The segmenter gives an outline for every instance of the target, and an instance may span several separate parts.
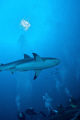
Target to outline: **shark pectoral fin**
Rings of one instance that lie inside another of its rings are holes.
[[[35,73],[34,79],[32,80],[35,80],[39,75],[41,71],[42,70],[36,70]]]
[[[25,54],[24,55],[24,59],[29,58],[31,58],[29,55]]]
[[[38,55],[36,53],[32,53],[36,62],[38,61],[42,61],[43,62],[42,58]]]

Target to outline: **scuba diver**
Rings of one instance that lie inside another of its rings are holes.
[[[71,97],[69,101],[70,105],[71,104],[77,105],[78,103],[78,102],[75,98]]]
[[[24,120],[25,120],[25,114],[23,112],[19,111],[17,117],[19,118],[17,119]]]
[[[80,104],[79,101],[75,100],[72,96],[68,102],[68,105],[63,107],[65,108],[65,111],[71,110],[78,109],[80,108]]]
[[[58,113],[64,113],[64,111],[65,111],[63,106],[62,105],[61,103],[59,106],[58,104]]]
[[[67,107],[70,109],[77,109],[79,105],[78,106],[79,103],[75,98],[71,97],[69,101],[69,105]]]
[[[50,110],[50,112],[48,118],[52,117],[59,112],[55,110]]]
[[[42,112],[44,111],[41,111],[37,113],[33,110],[35,109],[31,107],[28,109],[26,109],[25,113],[31,116],[31,119],[33,119],[33,115],[37,115],[41,113],[45,118],[47,116]]]

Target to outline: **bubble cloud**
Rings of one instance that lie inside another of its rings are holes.
[[[25,29],[23,30],[27,31],[31,25],[29,22],[23,19],[22,19],[20,23],[20,25]]]

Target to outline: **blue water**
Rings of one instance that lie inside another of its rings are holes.
[[[3,64],[10,62],[23,58],[23,54],[25,53],[32,57],[32,52],[36,53],[42,57],[52,57],[60,59],[61,61],[60,65],[42,71],[39,76],[35,81],[33,81],[34,73],[33,71],[23,72],[16,72],[13,74],[9,72],[4,71],[0,72],[0,120],[18,120],[17,115],[18,110],[18,106],[17,103],[20,103],[19,109],[24,112],[26,111],[24,110],[30,107],[34,107],[36,112],[43,110],[46,114],[48,114],[48,110],[45,106],[45,101],[42,99],[46,92],[53,99],[52,104],[53,109],[56,109],[56,106],[61,103],[65,105],[70,98],[70,95],[74,96],[75,100],[80,98],[80,1],[78,0],[23,0],[1,0],[0,3],[0,63],[5,63]],[[25,29],[21,24],[21,20],[25,20],[29,22],[31,26],[26,30]],[[39,120],[37,119],[43,120],[43,116],[39,115],[40,116],[34,117],[34,120]],[[17,96],[21,96],[20,97],[19,101],[16,102],[16,100]],[[29,120],[30,120],[30,118],[27,114],[26,117]],[[68,92],[65,92],[67,88]]]

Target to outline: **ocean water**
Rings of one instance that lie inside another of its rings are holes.
[[[0,120],[18,120],[17,116],[18,110],[20,110],[24,112],[27,108],[32,107],[34,108],[36,112],[43,111],[47,116],[49,112],[47,107],[49,106],[47,103],[47,106],[44,100],[42,99],[46,92],[52,100],[50,104],[50,105],[55,110],[58,104],[66,105],[67,102],[70,98],[72,96],[76,99],[80,99],[80,1],[78,0],[4,0],[0,0],[0,63],[4,64],[24,58],[24,53],[29,55],[29,56],[33,57],[32,53],[35,53],[42,57],[49,57],[56,58],[60,59],[61,63],[55,67],[44,70],[42,70],[39,76],[36,80],[33,80],[35,72],[34,71],[20,72],[16,72],[12,75],[10,71],[4,71],[0,72]],[[37,115],[39,116],[34,116],[34,120],[44,120],[43,116],[41,115]],[[26,115],[26,120],[30,120],[30,116]]]

